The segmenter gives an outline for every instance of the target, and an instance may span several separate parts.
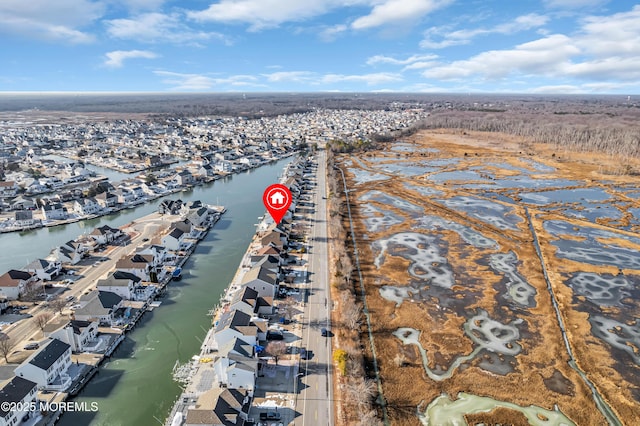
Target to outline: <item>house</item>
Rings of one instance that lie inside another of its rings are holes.
[[[74,265],[80,262],[82,258],[81,254],[65,245],[61,246],[55,248],[52,252],[54,258],[62,263],[70,264]]]
[[[63,220],[67,219],[67,209],[60,203],[51,203],[43,205],[41,209],[44,220]]]
[[[74,311],[74,319],[78,320],[93,321],[97,321],[102,325],[111,326],[115,316],[115,312],[121,307],[123,298],[117,294],[107,291],[101,291],[95,290],[80,297],[79,301],[80,307]]]
[[[269,230],[261,237],[260,241],[263,246],[270,245],[270,244],[279,249],[281,249],[286,245],[288,240],[285,232],[277,227],[274,227]]]
[[[194,177],[191,172],[186,169],[185,169],[175,174],[174,178],[178,183],[180,186],[184,186],[192,184],[195,180]]]
[[[217,381],[221,386],[234,389],[245,389],[252,393],[255,387],[255,382],[257,377],[258,365],[258,360],[229,353],[229,357],[222,357],[216,360],[213,366]]]
[[[54,338],[70,345],[73,352],[84,352],[86,348],[91,346],[96,342],[96,338],[98,334],[98,321],[91,321],[71,320],[61,327],[49,334],[49,338]]]
[[[0,276],[0,297],[4,297],[10,300],[17,300],[25,291],[28,285],[36,281],[38,276],[29,272],[12,269]]]
[[[100,245],[105,245],[111,243],[123,235],[123,232],[119,229],[105,225],[100,227],[96,227],[89,235]]]
[[[61,262],[57,260],[37,259],[32,262],[23,268],[21,269],[36,275],[38,279],[45,281],[50,281],[56,276],[60,274],[62,269]]]
[[[0,181],[0,197],[15,197],[16,193],[17,193],[18,187],[15,181]]]
[[[194,405],[188,408],[185,420],[185,426],[244,426],[248,418],[252,398],[250,393],[244,389],[226,389],[217,387],[206,391],[199,395]]]
[[[102,208],[95,198],[89,197],[74,201],[73,206],[73,210],[77,215],[84,216],[98,214],[101,212]]]
[[[237,338],[249,344],[254,345],[257,341],[257,334],[258,330],[256,326],[251,323],[251,316],[241,311],[237,310],[238,311],[230,311],[223,313],[215,327],[215,339],[219,347],[223,346],[234,338]]]
[[[15,375],[26,379],[36,383],[39,389],[53,390],[58,391],[65,391],[70,385],[72,381],[67,372],[71,364],[71,346],[68,344],[57,339],[53,339],[38,351],[30,356],[21,364],[15,369]]]
[[[169,250],[176,251],[184,249],[185,245],[184,241],[187,236],[183,231],[177,228],[173,228],[170,233],[164,236],[161,241],[162,245],[166,247]]]
[[[187,220],[195,226],[201,227],[205,224],[208,219],[209,215],[209,209],[206,207],[200,207],[189,212],[187,216]]]
[[[241,285],[247,286],[257,291],[258,295],[262,297],[274,297],[277,291],[278,284],[277,273],[261,266],[257,266],[250,269],[242,278]]]
[[[133,202],[136,198],[135,194],[130,190],[127,188],[119,188],[112,193],[117,197],[118,203],[123,204],[128,204]]]
[[[256,314],[269,315],[273,313],[273,297],[263,297],[259,296],[258,292],[252,288],[244,286],[241,290],[236,292],[229,304],[228,310],[239,310],[247,314],[252,316]]]
[[[98,280],[96,286],[97,290],[105,292],[112,292],[126,300],[133,300],[135,297],[135,292],[136,286],[140,283],[141,279],[132,273],[118,270],[109,275],[106,279]]]
[[[214,170],[219,173],[230,173],[233,171],[233,167],[232,162],[224,160],[220,160],[222,161],[217,161],[214,165]],[[218,155],[217,153],[216,156]]]
[[[23,227],[27,227],[35,224],[40,220],[36,221],[33,217],[33,212],[30,210],[25,210],[21,211],[15,211],[15,222],[16,226]]]
[[[167,249],[163,246],[154,244],[152,245],[143,247],[137,250],[137,254],[144,255],[151,255],[153,260],[151,265],[152,269],[155,269],[162,266],[165,262],[167,260],[173,256],[168,255]]]
[[[36,206],[35,202],[31,199],[25,197],[19,196],[12,200],[10,204],[12,210],[32,210],[36,208]]]
[[[183,203],[181,200],[164,200],[159,204],[158,210],[160,214],[165,214],[176,215],[180,213]]]
[[[150,272],[155,269],[153,255],[147,254],[138,254],[122,257],[116,264],[116,269],[119,271],[130,273],[138,277],[139,280],[150,281]]]
[[[104,209],[107,208],[111,208],[117,205],[118,201],[118,196],[108,191],[95,195],[96,202]]]
[[[0,390],[0,426],[13,426],[25,423],[32,424],[31,419],[34,421],[39,414],[39,410],[34,410],[33,407],[37,400],[37,384],[30,380],[16,376],[15,375],[11,380],[2,386]],[[12,404],[10,410],[5,409],[7,403]]]

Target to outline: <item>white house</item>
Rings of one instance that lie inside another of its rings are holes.
[[[154,259],[153,255],[147,254],[135,254],[133,255],[125,256],[118,260],[116,264],[116,269],[119,271],[126,272],[132,274],[138,278],[136,282],[141,280],[146,281],[150,281],[150,273],[154,267]]]
[[[181,230],[177,228],[173,228],[171,232],[163,237],[161,241],[163,246],[169,250],[176,251],[184,249],[185,246],[184,241],[187,235]]]
[[[74,319],[88,321],[97,321],[102,325],[111,325],[117,310],[122,304],[122,297],[112,292],[104,291],[98,291],[94,290],[88,294],[81,296],[79,300],[80,307],[74,311]]]
[[[117,270],[108,276],[106,279],[98,280],[96,287],[98,291],[112,292],[126,300],[133,300],[135,297],[135,290],[136,286],[141,280],[139,277],[129,272],[125,272]]]
[[[60,203],[53,203],[44,205],[41,209],[44,220],[62,220],[67,219],[67,211],[65,207]]]
[[[278,286],[277,273],[274,272],[262,266],[259,265],[249,270],[242,278],[241,285],[247,286],[253,289],[262,297],[275,297]]]
[[[10,300],[17,300],[24,292],[29,284],[37,280],[37,276],[29,272],[12,269],[0,276],[0,297],[4,297]]]
[[[71,346],[68,344],[57,339],[52,339],[48,344],[29,357],[15,369],[15,375],[26,379],[36,383],[39,389],[53,390],[58,391],[65,391],[70,385],[72,380],[66,372],[71,364]]]
[[[257,341],[258,328],[251,323],[251,316],[241,311],[238,310],[234,311],[229,311],[222,314],[215,328],[214,335],[218,346],[223,346],[234,338],[237,338],[249,344],[254,345]]]
[[[74,213],[81,216],[92,215],[101,213],[102,208],[97,202],[95,198],[90,197],[74,201],[73,208]]]
[[[54,261],[45,259],[37,259],[32,262],[23,268],[23,270],[31,273],[36,275],[38,279],[45,281],[51,281],[55,276],[59,275],[62,269],[61,262],[57,260]]]
[[[96,227],[89,235],[99,244],[104,245],[108,244],[112,242],[123,235],[123,232],[119,229],[105,225],[100,227]]]
[[[257,365],[258,361],[252,358],[248,358],[232,354],[227,357],[221,357],[215,362],[213,366],[217,381],[221,385],[231,389],[245,389],[253,393],[257,376]]]
[[[31,418],[35,421],[40,414],[38,410],[31,409],[32,405],[36,403],[37,397],[37,384],[30,380],[16,376],[15,375],[11,380],[4,385],[0,390],[0,407],[4,407],[8,403],[15,403],[15,409],[7,410],[0,408],[0,426],[14,426],[29,422]]]
[[[18,187],[15,181],[0,181],[0,197],[13,197],[17,194]]]
[[[49,337],[57,339],[70,345],[73,352],[84,352],[86,348],[95,343],[98,332],[98,321],[92,321],[70,320],[67,324],[55,331],[49,334]]]

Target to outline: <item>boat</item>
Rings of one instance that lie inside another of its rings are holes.
[[[172,279],[175,281],[180,281],[182,277],[181,274],[182,272],[181,268],[176,268],[172,273]]]

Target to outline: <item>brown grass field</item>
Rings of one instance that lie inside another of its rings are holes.
[[[623,162],[629,170],[640,170],[640,165],[630,160],[594,154],[554,151],[551,146],[525,143],[512,136],[443,130],[421,132],[402,142],[414,148],[402,151],[392,151],[394,144],[385,145],[383,149],[337,158],[347,177],[357,240],[387,410],[393,425],[418,425],[417,408],[423,410],[435,398],[445,392],[454,400],[459,391],[524,406],[534,405],[551,411],[556,407],[577,425],[608,424],[594,402],[591,391],[577,372],[571,367],[543,271],[544,265],[566,327],[567,336],[577,363],[623,424],[640,425],[640,366],[624,350],[616,349],[592,333],[590,315],[597,313],[634,327],[634,318],[640,317],[640,304],[634,296],[640,271],[580,262],[556,256],[555,237],[543,226],[547,220],[559,220],[571,223],[575,229],[591,228],[617,232],[616,237],[600,238],[600,242],[639,251],[640,247],[634,240],[640,230],[627,208],[640,208],[639,198],[616,190],[634,183],[640,189],[640,177],[614,173]],[[534,179],[561,179],[579,182],[578,188],[603,188],[622,207],[619,219],[599,217],[591,222],[568,214],[562,201],[543,206],[526,204],[520,199],[520,192],[541,192],[552,188],[486,190],[468,184],[473,182],[435,181],[428,178],[434,173],[479,170],[479,175],[498,181],[516,176],[524,169],[532,171],[530,160],[556,170],[537,171]],[[450,378],[435,381],[427,376],[418,347],[412,344],[405,345],[391,333],[402,327],[410,327],[420,331],[420,342],[429,359],[428,368],[440,374],[451,367],[456,359],[471,354],[476,345],[463,328],[466,321],[481,310],[502,324],[516,324],[519,334],[509,349],[518,344],[522,350],[515,356],[484,350],[454,368]],[[438,288],[428,280],[421,281],[408,273],[412,248],[395,246],[393,253],[387,251],[379,269],[374,263],[381,250],[374,242],[404,232],[413,232],[432,237],[453,274],[454,285],[446,289]],[[616,306],[601,306],[574,292],[566,282],[568,276],[581,271],[615,275],[623,272],[636,287]],[[419,217],[393,204],[359,198],[373,191],[379,191],[423,208],[424,215],[435,216],[470,229],[496,242],[499,247],[481,249],[467,242],[454,230],[419,226]],[[516,256],[516,273],[535,289],[534,304],[526,307],[504,296],[509,278],[486,262],[489,255],[511,252]],[[460,196],[479,198],[508,208],[512,217],[518,217],[514,229],[506,229],[441,201]],[[527,424],[526,418],[517,410],[498,408],[487,412],[466,414],[468,424]],[[384,165],[425,165],[447,159],[457,159],[457,163],[444,165],[439,171],[412,175],[383,170]],[[402,221],[372,231],[364,221],[372,216],[365,205],[391,212]],[[407,288],[414,285],[410,295],[399,305],[380,296],[381,286]],[[378,174],[381,179],[364,182],[356,176],[362,169]],[[438,195],[425,195],[406,187],[406,183],[440,191]],[[543,263],[536,251],[530,226],[534,229],[540,244]],[[638,357],[640,350],[632,335],[626,343]],[[566,235],[567,240],[584,241],[584,235]],[[608,332],[625,337],[625,332],[619,328]],[[524,208],[529,210],[530,224]]]

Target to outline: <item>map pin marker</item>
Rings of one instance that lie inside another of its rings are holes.
[[[273,184],[266,188],[263,194],[263,202],[267,210],[276,223],[279,224],[291,205],[292,197],[290,190],[285,186],[281,184]]]

